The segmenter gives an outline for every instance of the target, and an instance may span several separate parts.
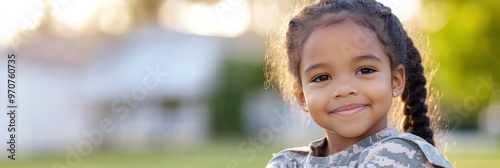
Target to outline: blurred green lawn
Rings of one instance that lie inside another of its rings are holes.
[[[459,153],[461,154],[449,153],[447,154],[449,161],[453,164],[455,168],[470,168],[491,167],[499,167],[500,165],[500,149],[497,149],[496,152],[492,153],[484,153],[480,154],[471,152],[471,154]]]
[[[255,159],[248,153],[238,153],[238,147],[244,140],[239,141],[235,140],[225,140],[223,141],[217,141],[199,149],[187,151],[173,151],[167,150],[129,153],[125,152],[96,152],[89,156],[83,157],[82,162],[77,168],[152,168],[175,167],[196,167],[219,168],[225,167],[231,161],[237,162],[242,167],[250,168],[259,167],[264,167],[274,152],[281,151],[286,144],[264,145],[265,148],[261,150],[254,148],[256,152]],[[495,151],[497,152],[480,154],[452,153],[447,154],[449,160],[455,167],[460,168],[494,167],[500,165],[500,148]],[[19,159],[15,161],[5,160],[0,161],[0,168],[55,168],[51,165],[54,161],[61,162],[65,161],[65,156],[55,156],[46,155],[46,156],[29,159]],[[246,146],[242,149],[248,150],[251,146]]]

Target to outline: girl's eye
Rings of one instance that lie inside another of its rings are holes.
[[[322,75],[315,77],[313,80],[313,82],[320,82],[328,80],[329,80],[333,79],[328,75]]]
[[[375,71],[374,69],[365,67],[366,68],[362,68],[357,71],[356,74],[357,75],[369,74],[375,72]]]

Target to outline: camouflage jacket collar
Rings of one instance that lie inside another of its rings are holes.
[[[328,142],[326,137],[323,138],[316,141],[314,141],[309,144],[310,152],[308,158],[308,162],[313,160],[318,161],[327,160],[334,161],[353,155],[358,154],[366,148],[372,145],[378,141],[391,136],[395,136],[399,134],[397,130],[393,128],[386,128],[374,134],[367,137],[353,145],[348,148],[329,156],[325,157],[320,157],[320,154],[324,153],[327,147]]]

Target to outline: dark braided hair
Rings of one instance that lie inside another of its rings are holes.
[[[290,99],[289,95],[293,94],[300,87],[300,77],[298,67],[301,57],[302,47],[304,42],[315,28],[334,24],[349,19],[360,25],[365,27],[372,31],[383,46],[384,50],[389,57],[393,71],[399,65],[405,66],[406,79],[406,83],[404,91],[401,98],[404,104],[404,115],[403,128],[405,132],[412,133],[424,139],[434,146],[433,131],[430,127],[430,119],[427,115],[428,106],[425,102],[427,94],[426,83],[423,66],[421,64],[422,59],[419,52],[406,32],[398,18],[391,11],[391,9],[374,0],[319,0],[319,1],[306,7],[289,21],[285,39],[286,52],[285,56],[277,58],[267,55],[267,62],[270,67],[271,72],[267,74],[269,81],[277,83],[285,99]],[[293,78],[293,82],[283,77]],[[280,60],[286,60],[284,63]]]
[[[428,110],[428,106],[425,102],[427,91],[425,87],[426,79],[424,75],[424,69],[421,63],[422,60],[418,51],[413,44],[412,40],[408,37],[405,39],[407,48],[407,62],[405,66],[406,68],[407,80],[404,91],[402,95],[402,99],[405,103],[404,112],[405,118],[403,122],[403,129],[421,137],[431,144],[435,145],[433,138],[433,131],[430,127],[430,118],[426,114]]]

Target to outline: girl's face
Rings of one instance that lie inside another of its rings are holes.
[[[320,126],[330,132],[345,137],[351,138],[374,133],[387,126],[387,113],[391,107],[393,91],[399,96],[403,91],[405,78],[404,69],[401,65],[392,71],[389,56],[385,54],[382,45],[373,33],[364,27],[348,19],[344,21],[324,27],[319,27],[313,31],[305,42],[303,48],[299,71],[301,79],[301,90],[295,95],[302,109],[309,112],[313,120]]]

